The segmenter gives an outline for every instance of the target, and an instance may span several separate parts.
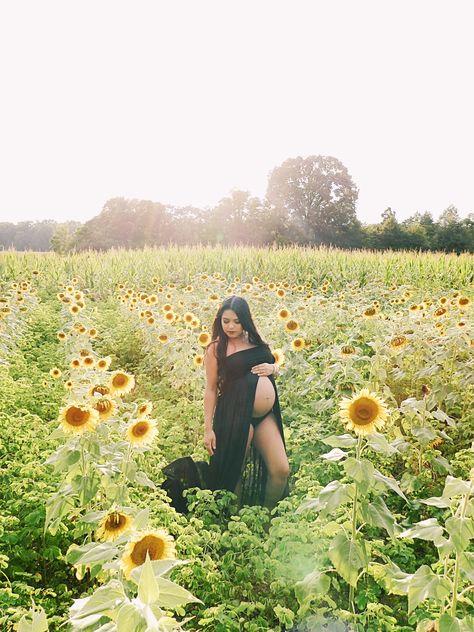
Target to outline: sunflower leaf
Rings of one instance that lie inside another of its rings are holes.
[[[436,518],[430,518],[417,523],[412,527],[404,531],[400,535],[401,538],[417,538],[429,541],[433,541],[435,545],[442,542],[443,534],[443,528],[438,523]]]
[[[384,476],[382,473],[375,469],[373,475],[377,482],[381,484],[386,488],[392,489],[396,493],[406,501],[408,500],[405,495],[399,486],[396,480],[390,477]]]
[[[346,582],[355,587],[358,579],[360,569],[368,565],[368,558],[365,541],[361,539],[355,540],[350,540],[344,532],[340,532],[332,541],[329,550],[329,557],[337,571],[343,578]]]
[[[422,565],[415,573],[411,579],[408,594],[408,610],[410,614],[420,603],[430,598],[442,603],[451,592],[451,585],[450,581],[435,574],[427,565]]]
[[[132,630],[142,629],[145,620],[135,605],[129,602],[124,602],[121,606],[117,613],[116,626],[116,632],[128,632]]]
[[[466,493],[470,493],[471,489],[470,483],[461,479],[456,478],[449,475],[446,478],[445,486],[442,493],[442,497],[449,498],[466,494]]]
[[[312,594],[322,595],[326,594],[329,590],[331,583],[330,577],[325,573],[318,570],[315,570],[306,575],[303,580],[296,582],[295,587],[295,595],[301,605],[305,598]]]
[[[355,446],[358,440],[352,436],[348,434],[342,435],[332,435],[321,439],[322,442],[331,447],[338,448],[346,448]]]
[[[470,540],[474,538],[474,522],[471,518],[459,516],[461,517],[451,517],[446,520],[445,527],[451,537],[453,543],[457,552],[462,552],[468,548]]]
[[[338,448],[334,448],[329,452],[321,455],[321,458],[331,462],[335,462],[347,457],[347,453],[342,450]]]
[[[146,560],[141,569],[140,578],[138,584],[138,597],[142,603],[149,605],[158,602],[160,591],[153,569],[148,552],[146,554]]]

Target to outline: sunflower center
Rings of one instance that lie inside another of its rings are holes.
[[[137,566],[142,565],[146,560],[147,551],[151,561],[152,560],[158,560],[162,558],[165,548],[164,542],[159,538],[153,535],[146,536],[136,543],[130,556],[133,563]]]
[[[88,421],[90,413],[81,409],[77,407],[71,406],[68,410],[66,414],[66,420],[68,424],[78,427],[86,424]]]
[[[378,407],[373,401],[367,398],[361,398],[352,404],[349,411],[350,419],[357,425],[366,425],[372,423],[377,418],[378,412]]]
[[[111,531],[117,530],[121,529],[126,522],[126,518],[124,514],[121,514],[117,512],[113,512],[107,519],[105,525],[106,530]]]
[[[119,387],[123,386],[127,384],[128,380],[126,376],[122,374],[115,375],[112,382],[114,387]]]
[[[133,427],[132,432],[133,436],[138,437],[140,437],[146,434],[149,428],[149,426],[148,422],[144,421],[136,423]]]

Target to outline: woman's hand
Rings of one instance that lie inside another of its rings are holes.
[[[274,373],[274,364],[266,363],[261,363],[263,364],[254,365],[256,366],[252,367],[251,372],[259,376],[266,376],[273,375]]]
[[[209,430],[205,430],[204,432],[204,436],[203,443],[207,450],[209,455],[211,456],[213,455],[216,448],[216,436],[213,430],[211,429]]]

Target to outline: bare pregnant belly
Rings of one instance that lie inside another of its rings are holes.
[[[261,416],[272,409],[275,399],[275,393],[273,385],[269,378],[265,376],[261,376],[258,380],[256,388],[253,410],[252,416],[257,417]]]

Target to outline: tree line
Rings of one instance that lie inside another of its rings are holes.
[[[59,253],[75,252],[90,249],[100,251],[121,247],[130,249],[171,244],[282,245],[286,244],[329,245],[342,248],[396,249],[414,249],[423,251],[474,252],[474,212],[462,220],[455,206],[449,206],[435,222],[430,212],[417,213],[402,222],[397,221],[395,213],[390,207],[383,211],[380,224],[361,224],[356,215],[358,190],[346,168],[337,158],[326,156],[308,156],[289,159],[270,173],[265,197],[260,199],[245,191],[235,191],[220,200],[215,207],[204,209],[191,206],[179,207],[146,200],[114,198],[107,201],[100,214],[83,224],[74,221],[63,223],[47,220],[38,222],[0,223],[0,248],[21,250],[52,251]]]

